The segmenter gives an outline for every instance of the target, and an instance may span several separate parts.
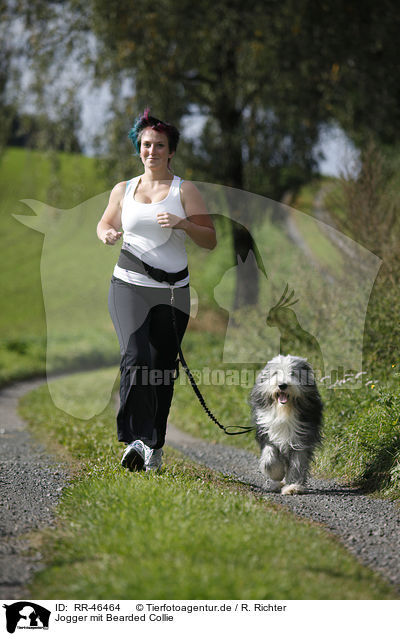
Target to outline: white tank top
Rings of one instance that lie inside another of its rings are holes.
[[[186,233],[182,230],[175,230],[168,228],[162,228],[157,221],[157,214],[161,212],[169,212],[183,218],[187,218],[180,197],[180,186],[182,181],[180,177],[174,176],[167,196],[161,201],[149,204],[136,201],[134,195],[140,179],[140,175],[127,182],[122,207],[121,221],[123,232],[123,247],[128,250],[151,266],[162,269],[170,273],[179,272],[187,266],[187,255],[185,247]],[[169,287],[168,283],[156,281],[149,276],[121,268],[115,264],[114,276],[127,282],[142,286],[155,287]],[[175,283],[177,287],[181,287],[189,283],[189,276]]]

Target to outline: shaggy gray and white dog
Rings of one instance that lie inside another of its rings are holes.
[[[285,356],[279,355],[268,362],[257,378],[250,397],[253,422],[256,427],[256,438],[261,448],[260,471],[273,482],[273,489],[284,494],[294,494],[304,492],[310,464],[315,448],[321,441],[322,415],[323,405],[316,385],[313,371],[306,359],[289,355]]]

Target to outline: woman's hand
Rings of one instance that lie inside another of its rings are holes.
[[[186,220],[185,218],[182,218],[174,214],[167,212],[157,213],[157,221],[161,227],[165,228],[180,229],[184,229]]]
[[[123,233],[121,231],[117,231],[113,228],[105,229],[102,233],[101,239],[104,244],[109,245],[114,245],[121,237]]]

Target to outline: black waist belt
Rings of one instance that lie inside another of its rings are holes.
[[[170,273],[158,268],[153,267],[143,261],[127,250],[121,249],[120,255],[117,264],[120,268],[139,273],[146,274],[158,282],[166,282],[169,284],[174,284],[188,276],[188,267],[186,267],[182,270],[178,272]]]

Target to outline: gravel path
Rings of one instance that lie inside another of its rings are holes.
[[[307,494],[296,496],[284,496],[268,491],[268,485],[258,471],[257,457],[251,453],[234,447],[202,442],[169,426],[167,443],[182,452],[191,459],[243,482],[264,495],[266,499],[281,505],[300,516],[309,518],[324,525],[342,540],[348,549],[363,562],[400,589],[400,511],[396,505],[387,501],[369,498],[350,488],[343,487],[331,481],[311,480]],[[64,467],[31,438],[23,421],[16,413],[18,400],[24,393],[39,386],[44,380],[37,380],[18,384],[0,391],[0,461],[1,465],[0,488],[1,521],[0,528],[0,599],[19,599],[25,596],[25,587],[33,575],[41,566],[41,554],[31,549],[28,556],[25,549],[30,545],[27,533],[36,529],[51,526],[54,522],[54,511],[63,488],[68,483],[68,475]]]
[[[387,580],[400,589],[400,509],[395,503],[365,496],[355,489],[343,487],[332,481],[310,479],[307,492],[303,495],[285,496],[268,491],[268,485],[258,469],[258,458],[250,452],[229,446],[204,443],[169,426],[167,443],[182,452],[191,459],[251,486],[264,494],[265,498],[283,506],[297,515],[311,519],[322,524],[334,533],[350,551],[366,565],[378,572]]]
[[[25,587],[33,575],[41,566],[41,554],[32,548],[26,535],[32,531],[53,524],[54,510],[67,479],[66,468],[50,457],[43,447],[36,443],[26,429],[26,425],[16,412],[19,398],[25,393],[44,383],[42,379],[20,383],[0,390],[0,513],[0,599],[20,599],[26,596]],[[26,548],[31,548],[28,556]]]

